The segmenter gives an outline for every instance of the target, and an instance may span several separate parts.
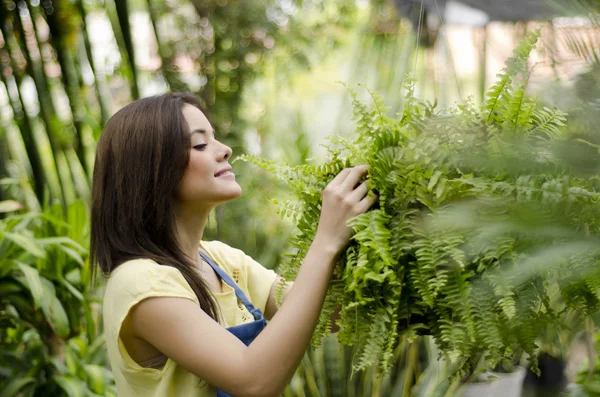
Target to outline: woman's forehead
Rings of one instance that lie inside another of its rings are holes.
[[[210,123],[202,111],[194,106],[187,104],[181,109],[185,119],[190,129],[190,133],[199,132],[210,132],[212,135],[213,129]]]

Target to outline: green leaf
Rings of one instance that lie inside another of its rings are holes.
[[[19,184],[19,180],[15,178],[3,178],[1,179],[0,180],[0,185],[17,185]]]
[[[84,266],[84,261],[80,254],[74,250],[63,245],[61,245],[60,248],[65,253],[79,264],[79,265]]]
[[[59,337],[65,338],[69,335],[70,329],[68,317],[62,304],[56,296],[54,284],[48,280],[42,277],[42,285],[44,293],[44,301],[42,307],[47,320]]]
[[[78,200],[69,205],[67,212],[67,217],[70,227],[68,234],[71,239],[87,244],[87,235],[86,230],[89,226],[88,219],[89,219],[85,204],[82,200]]]
[[[105,386],[107,382],[106,371],[105,367],[98,365],[88,364],[84,366],[87,376],[87,382],[89,389],[98,394],[103,395],[105,394]]]
[[[34,304],[35,309],[42,307],[49,297],[44,296],[44,290],[41,276],[39,274],[38,270],[28,265],[22,263],[18,263],[18,267],[23,273],[25,277],[25,282],[26,286],[29,290],[33,298]]]
[[[431,178],[427,187],[427,190],[431,191],[438,181],[439,177],[443,174],[442,173],[440,170],[436,170],[432,177]]]
[[[21,203],[17,201],[11,200],[7,200],[3,201],[0,201],[0,213],[3,213],[16,211],[25,208],[24,204]]]
[[[0,397],[13,397],[19,395],[19,391],[20,392],[28,386],[36,383],[36,379],[32,377],[24,377],[20,378],[17,378],[10,381],[4,388],[0,393]]]
[[[11,241],[24,249],[28,252],[34,255],[39,258],[43,258],[46,256],[45,251],[41,248],[33,237],[25,236],[21,234],[15,233],[6,232],[2,233],[0,231],[0,238],[4,238]]]
[[[13,293],[17,293],[23,290],[23,286],[17,282],[11,279],[6,279],[8,280],[0,280],[0,297],[4,295],[5,296]]]
[[[60,388],[70,397],[87,397],[85,392],[87,388],[83,380],[70,376],[63,376],[57,375],[52,378]]]
[[[435,194],[438,199],[444,194],[447,181],[447,179],[442,177],[436,188]]]
[[[60,236],[58,237],[52,237],[38,238],[36,241],[41,244],[48,245],[70,245],[82,253],[88,250],[82,246],[71,238],[64,236]]]
[[[80,302],[83,302],[84,300],[83,294],[79,290],[63,277],[61,277],[59,281],[63,285],[77,298]]]

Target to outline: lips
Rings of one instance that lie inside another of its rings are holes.
[[[231,171],[232,169],[232,167],[230,166],[228,167],[226,167],[219,171],[213,176],[218,177],[226,173]]]

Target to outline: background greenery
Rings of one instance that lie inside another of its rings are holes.
[[[90,286],[87,256],[89,230],[88,203],[95,142],[110,115],[131,100],[165,90],[189,91],[199,97],[219,135],[238,153],[258,153],[295,165],[321,153],[313,138],[334,131],[343,135],[354,128],[350,115],[351,98],[343,93],[335,113],[325,104],[334,99],[325,92],[314,98],[314,85],[338,81],[341,69],[351,82],[362,82],[383,95],[392,115],[403,106],[399,88],[407,71],[416,71],[421,95],[448,101],[456,96],[453,84],[436,85],[427,79],[427,64],[434,50],[419,48],[409,24],[398,16],[392,2],[380,0],[367,1],[269,0],[244,1],[222,0],[0,0],[0,325],[0,395],[115,395],[114,386],[104,352],[99,307],[102,289]],[[369,370],[350,378],[352,350],[341,349],[333,338],[307,356],[285,395],[427,395],[449,392],[441,369],[426,364],[437,360],[435,346],[426,338],[414,344],[403,341],[395,352],[396,364],[385,379]],[[244,250],[267,267],[277,268],[292,225],[279,217],[267,198],[281,195],[283,187],[239,161],[235,171],[245,191],[243,198],[218,208],[211,218],[206,239],[220,239]],[[577,82],[576,96],[566,98],[558,81],[543,87],[572,108],[584,109],[580,103],[595,103],[598,83],[598,53],[585,37],[572,36],[571,52],[590,62],[590,69]],[[140,16],[149,21],[152,48],[136,47],[136,36],[142,34]],[[456,82],[477,95],[487,88],[476,77],[470,82]],[[160,61],[155,69],[142,69],[140,59],[149,53]],[[319,112],[330,112],[327,125],[315,123]],[[108,49],[97,48],[99,23]],[[576,3],[588,13],[591,2]],[[552,347],[556,338],[548,336]]]

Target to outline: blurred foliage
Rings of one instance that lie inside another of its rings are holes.
[[[381,375],[374,366],[359,373],[353,373],[352,362],[355,351],[351,347],[340,345],[335,335],[325,337],[321,346],[308,352],[284,393],[283,397],[319,396],[338,397],[361,397],[384,396],[407,397],[452,397],[458,395],[459,382],[448,381],[450,367],[439,361],[439,353],[432,338],[426,337],[416,340],[403,336],[393,353],[393,365],[387,375]]]
[[[575,385],[571,385],[569,396],[574,397],[596,397],[600,396],[600,362],[597,357],[589,356],[587,361],[581,366],[577,381]],[[600,351],[600,334],[596,334],[591,342],[593,345],[596,352]]]
[[[103,338],[98,336],[100,330],[96,316],[98,303],[93,295],[89,279],[89,265],[87,261],[89,226],[85,205],[78,200],[69,205],[65,216],[59,204],[48,206],[41,212],[32,211],[12,213],[0,221],[0,351],[0,396],[32,396],[36,395],[69,396],[116,395],[112,375],[107,368],[108,363]]]
[[[61,0],[47,1],[1,0],[0,9],[0,201],[0,214],[27,209],[0,220],[0,313],[1,321],[0,395],[116,395],[98,323],[97,298],[90,289],[87,257],[89,218],[84,202],[88,200],[96,139],[113,111],[156,88],[191,92],[199,97],[220,136],[239,153],[244,151],[241,135],[243,122],[239,115],[241,94],[246,84],[259,75],[267,53],[289,61],[289,71],[306,69],[315,58],[314,49],[333,46],[350,23],[355,6],[354,2],[253,2],[123,1]],[[264,179],[241,170],[240,184],[256,192],[239,204],[233,203],[215,213],[204,238],[218,238],[231,243],[269,267],[274,267],[286,236],[284,223],[264,204],[264,193],[273,188]],[[136,15],[147,10],[156,42],[160,71],[141,70],[136,62],[135,33],[141,27],[133,25]],[[115,51],[108,59],[97,46],[98,23],[106,23],[102,33],[113,40]]]
[[[372,108],[355,99],[356,138],[333,137],[326,163],[291,167],[255,157],[242,158],[271,171],[296,194],[296,199],[280,202],[280,212],[292,219],[297,227],[282,275],[292,280],[315,234],[321,201],[320,190],[345,166],[369,163],[369,187],[380,196],[377,207],[349,222],[357,234],[337,266],[314,341],[329,332],[331,313],[342,303],[339,338],[343,344],[358,347],[353,367],[358,371],[376,365],[385,373],[392,366],[399,335],[432,334],[444,357],[456,366],[453,376],[465,376],[477,370],[515,362],[525,352],[536,369],[536,341],[547,327],[565,328],[559,315],[568,310],[577,310],[589,316],[599,310],[597,237],[600,224],[598,214],[598,145],[568,133],[566,113],[537,104],[525,94],[528,77],[527,61],[540,33],[535,30],[520,43],[480,107],[468,101],[447,111],[438,111],[436,105],[414,98],[414,82],[408,80],[403,111],[395,118],[387,117],[383,100],[374,95]],[[584,171],[576,166],[580,160],[594,166]],[[576,156],[563,156],[568,147]]]
[[[245,152],[242,133],[245,123],[240,111],[242,93],[247,85],[262,74],[266,56],[287,62],[279,73],[284,74],[307,69],[334,48],[355,19],[356,3],[343,1],[326,2],[308,0],[235,2],[227,1],[150,0],[124,1],[60,0],[48,1],[2,0],[0,4],[0,92],[2,116],[0,120],[0,174],[19,182],[19,188],[0,188],[0,198],[15,199],[33,209],[40,209],[39,202],[61,202],[65,206],[78,199],[88,200],[95,141],[111,113],[128,102],[148,93],[167,90],[191,92],[199,98],[220,138],[233,147],[235,154]],[[219,239],[235,245],[271,268],[276,265],[283,241],[278,231],[285,227],[277,217],[271,216],[266,228],[258,224],[248,213],[270,217],[261,196],[251,194],[248,199],[219,208],[206,234],[209,239]],[[159,70],[142,70],[136,62],[145,49],[135,48],[135,32],[147,28],[151,29],[155,42]],[[104,23],[116,51],[109,54],[96,47],[99,23]],[[241,168],[239,181],[244,186],[261,191],[272,189],[246,170]],[[140,13],[148,16],[148,26],[136,26]],[[249,232],[249,236],[240,236],[240,228]]]

